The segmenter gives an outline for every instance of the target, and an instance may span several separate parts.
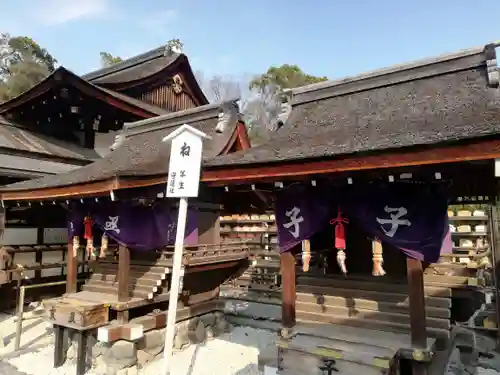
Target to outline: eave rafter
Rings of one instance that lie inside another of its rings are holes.
[[[63,198],[65,199],[72,196],[85,197],[103,195],[107,195],[110,191],[124,189],[146,187],[165,183],[167,179],[167,175],[158,175],[158,176],[139,178],[115,177],[103,180],[74,185],[40,189],[6,192],[0,194],[1,200],[17,200],[22,201],[54,199]],[[239,122],[236,126],[231,137],[221,153],[226,155],[236,144],[240,145],[241,149],[246,149],[250,147],[248,136],[244,122]]]
[[[355,155],[341,159],[314,161],[303,161],[278,164],[246,167],[207,168],[202,172],[201,181],[210,186],[225,186],[233,184],[250,184],[260,182],[266,182],[281,181],[287,178],[309,178],[320,175],[346,172],[363,171],[385,168],[394,168],[474,161],[500,159],[500,139],[488,140],[479,140],[466,144],[430,148],[418,150],[394,151],[376,155]],[[76,185],[26,191],[3,192],[0,199],[7,200],[38,200],[74,196],[93,196],[101,194],[107,194],[112,190],[151,186],[165,183],[166,175],[138,178],[114,178],[102,181]]]

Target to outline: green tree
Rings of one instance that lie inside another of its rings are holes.
[[[318,77],[306,73],[296,65],[286,64],[279,66],[271,66],[267,71],[267,72],[256,77],[250,81],[250,88],[261,92],[268,92],[274,94],[285,89],[289,89],[298,87],[327,80],[327,77]]]
[[[45,49],[40,46],[31,38],[24,36],[18,36],[12,37],[8,34],[4,33],[0,35],[0,102],[8,100],[19,95],[33,86],[42,80],[48,75],[55,70],[57,60]]]
[[[101,61],[101,65],[104,67],[108,67],[114,65],[123,61],[123,59],[121,57],[112,55],[111,53],[105,52],[100,52]]]
[[[276,130],[278,122],[276,121],[282,109],[280,97],[284,89],[290,89],[318,82],[326,81],[328,77],[320,77],[311,75],[306,73],[296,65],[285,64],[280,66],[272,66],[264,73],[253,78],[249,83],[249,87],[252,92],[256,94],[248,101],[245,113],[247,123],[251,125],[251,132],[259,141],[267,139],[270,135],[266,132]]]

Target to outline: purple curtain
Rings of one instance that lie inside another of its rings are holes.
[[[342,206],[348,216],[361,226],[370,236],[377,237],[401,250],[409,257],[432,263],[436,262],[441,254],[452,250],[451,236],[449,235],[449,227],[447,211],[449,201],[439,185],[430,186],[408,183],[396,183],[385,186],[375,186],[360,188],[351,191]]]
[[[90,213],[94,222],[106,235],[121,244],[135,250],[150,250],[159,249],[175,243],[178,209],[169,207],[168,202],[162,202],[149,206],[135,205],[128,202],[107,202],[86,206],[74,204],[69,211],[69,230],[72,235],[83,235],[83,220],[85,215]],[[192,245],[197,244],[198,234],[196,219],[196,210],[189,208],[187,218],[185,237],[185,243]]]
[[[68,213],[67,211],[68,219],[67,217],[68,227],[68,239],[71,240],[75,236],[83,236],[84,231],[83,224],[85,215],[84,210],[82,205],[74,203],[70,203],[68,207]]]
[[[279,192],[276,198],[276,221],[280,251],[287,251],[322,229],[329,221],[329,205],[325,203],[324,199],[325,195],[320,193],[312,187],[300,185],[295,185]]]
[[[367,185],[352,188],[348,193],[336,196],[332,190],[296,185],[279,192],[276,198],[276,215],[280,250],[285,252],[327,226],[330,218],[335,217],[339,206],[343,214],[358,224],[369,236],[377,237],[401,250],[410,257],[433,263],[437,261],[441,253],[451,252],[452,246],[447,213],[447,198],[439,186],[428,186],[406,183],[395,183],[388,186]]]

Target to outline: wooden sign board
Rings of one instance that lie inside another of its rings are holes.
[[[163,140],[165,141],[171,141],[171,146],[169,166],[169,171],[166,196],[170,198],[189,198],[198,196],[202,155],[202,148],[203,138],[207,138],[205,134],[188,125],[183,125]]]

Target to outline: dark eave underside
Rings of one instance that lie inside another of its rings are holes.
[[[78,161],[78,164],[84,164],[81,162],[90,162],[100,158],[98,154],[94,150],[85,148],[72,143],[59,140],[55,138],[31,131],[10,122],[0,116],[0,149],[6,151],[11,150],[15,152],[22,152],[24,156],[30,153],[44,155],[70,160]],[[4,163],[2,158],[2,167]]]

